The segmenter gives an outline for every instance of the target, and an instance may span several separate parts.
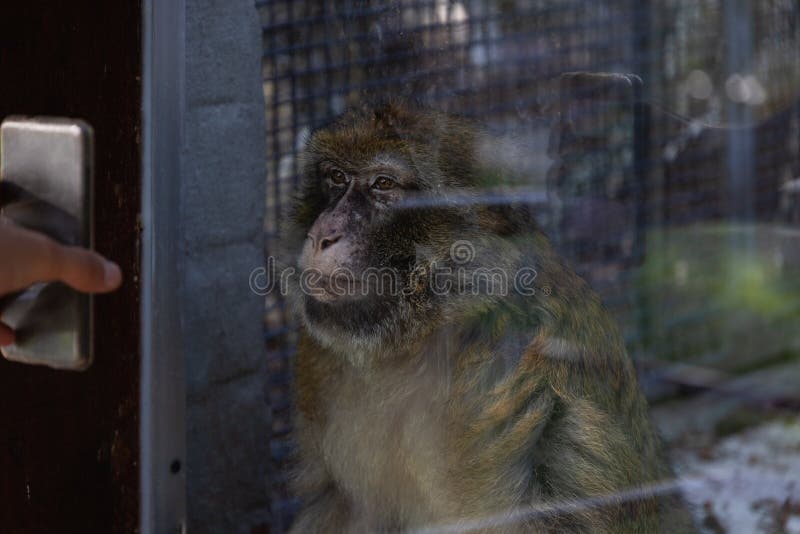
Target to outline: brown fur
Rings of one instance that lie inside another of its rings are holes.
[[[441,259],[452,241],[466,238],[476,245],[474,266],[535,267],[537,291],[533,296],[474,294],[437,298],[427,294],[425,282],[408,281],[413,290],[396,304],[398,311],[375,326],[369,344],[347,327],[321,329],[304,314],[304,298],[296,295],[295,306],[304,324],[296,362],[296,431],[298,467],[294,486],[305,502],[293,532],[383,532],[428,529],[432,531],[515,532],[681,533],[694,530],[681,498],[673,492],[649,493],[650,488],[673,479],[620,336],[596,295],[554,253],[523,205],[499,208],[479,205],[448,210],[446,218],[435,210],[425,210],[400,223],[389,221],[390,233],[376,233],[364,247],[380,247],[382,240],[413,243],[428,252],[418,257],[412,269],[424,269],[433,258]],[[391,152],[405,157],[429,192],[447,188],[469,192],[501,178],[472,159],[476,144],[487,137],[478,127],[460,119],[395,105],[351,113],[311,138],[304,190],[286,239],[302,242],[307,228],[327,209],[319,197],[314,169],[318,158],[334,159],[354,168],[377,153]]]

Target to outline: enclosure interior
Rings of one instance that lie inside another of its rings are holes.
[[[512,194],[526,196],[556,247],[601,295],[623,332],[656,421],[672,451],[681,476],[701,481],[687,489],[703,520],[713,523],[726,507],[746,503],[750,511],[736,519],[744,530],[800,519],[800,489],[787,483],[800,478],[799,421],[791,412],[800,406],[800,127],[800,8],[795,1],[649,0],[470,0],[342,1],[275,0],[256,2],[263,31],[263,81],[267,126],[267,250],[288,210],[298,177],[298,155],[310,133],[352,105],[401,96],[438,109],[473,117],[526,149],[509,154],[528,181]],[[286,489],[286,461],[291,448],[291,362],[297,330],[280,295],[268,295],[265,316],[271,432],[273,533],[286,530],[297,507]],[[723,473],[725,490],[719,490],[711,473]],[[749,466],[734,472],[732,464]]]

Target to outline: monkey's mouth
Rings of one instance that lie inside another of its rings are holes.
[[[322,287],[313,293],[306,292],[303,301],[303,319],[318,331],[325,328],[329,334],[338,334],[346,332],[359,335],[375,335],[375,325],[380,324],[397,313],[398,307],[397,297],[372,293],[360,284],[358,289],[354,288],[342,296],[339,289],[330,289]]]
[[[371,295],[370,284],[366,284],[354,277],[349,275],[331,276],[321,275],[312,280],[308,280],[305,284],[301,284],[301,288],[304,293],[316,300],[324,303],[343,302],[352,302],[366,297]]]

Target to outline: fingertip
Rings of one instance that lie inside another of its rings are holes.
[[[116,289],[121,285],[122,279],[122,273],[120,267],[115,263],[104,259],[104,279],[105,289],[109,291]]]
[[[0,323],[0,347],[12,345],[15,341],[15,334],[13,330],[4,324]]]
[[[119,266],[93,251],[75,247],[63,247],[61,251],[62,261],[59,262],[59,269],[56,274],[58,279],[77,290],[88,293],[106,293],[112,291],[118,287],[123,279]]]

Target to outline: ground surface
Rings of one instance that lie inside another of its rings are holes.
[[[761,424],[701,446],[673,447],[674,462],[682,481],[683,491],[692,505],[704,532],[715,534],[800,534],[800,415],[792,418],[781,418]]]

